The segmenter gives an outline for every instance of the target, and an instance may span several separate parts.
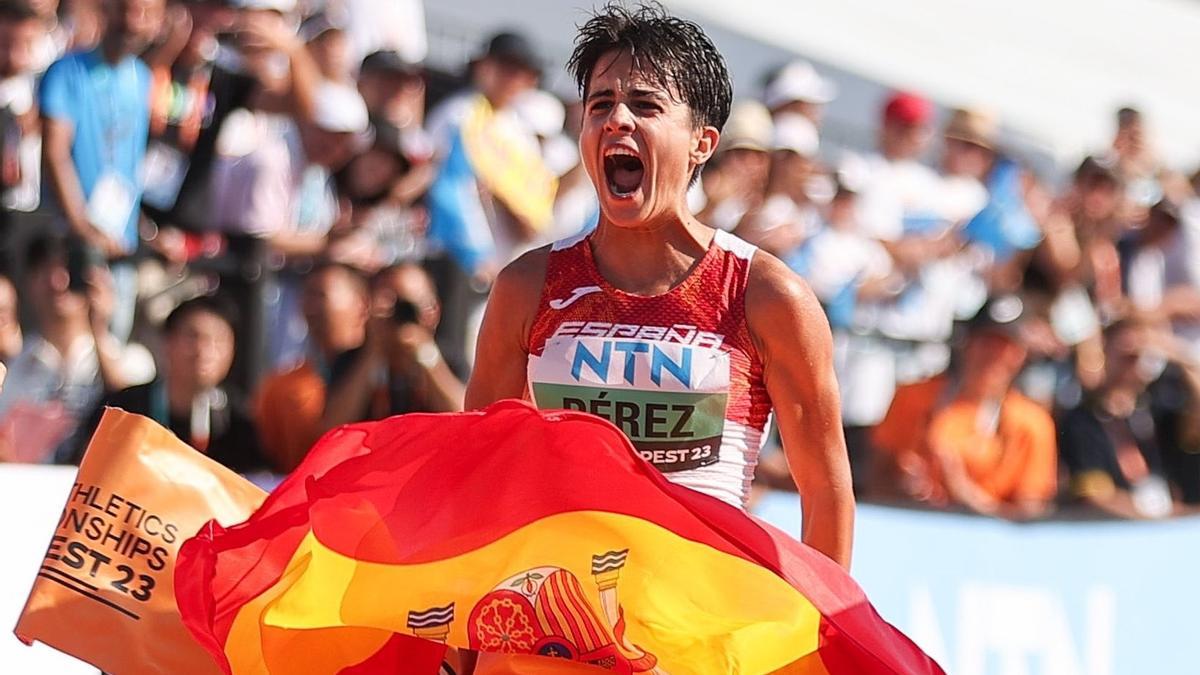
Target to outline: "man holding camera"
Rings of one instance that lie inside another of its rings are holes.
[[[257,421],[265,450],[279,472],[292,471],[322,434],[340,425],[409,412],[445,412],[462,410],[463,384],[453,375],[432,338],[441,314],[430,280],[421,268],[411,264],[387,269],[379,275],[373,289],[353,267],[330,263],[319,267],[305,277],[301,302],[309,333],[310,353],[298,367],[266,377],[257,398]]]

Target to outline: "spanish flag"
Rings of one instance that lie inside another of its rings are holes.
[[[637,456],[621,432],[606,421],[583,413],[538,411],[526,403],[505,400],[480,412],[446,415],[409,415],[332,431],[247,522],[227,529],[211,522],[182,547],[176,577],[177,602],[186,625],[226,671],[238,675],[436,673],[447,646],[498,654],[537,655],[538,672],[557,672],[550,657],[622,674],[941,674],[935,662],[878,616],[855,583],[837,565],[782,533],[713,498],[673,485]]]

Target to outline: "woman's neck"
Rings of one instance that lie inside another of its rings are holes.
[[[689,215],[660,224],[639,228],[627,228],[614,225],[603,217],[590,243],[599,273],[614,287],[627,292],[642,295],[656,295],[666,292],[683,280],[704,255],[713,239],[714,231]]]

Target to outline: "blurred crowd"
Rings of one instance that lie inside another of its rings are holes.
[[[421,0],[0,0],[0,360],[10,372],[0,397],[0,461],[77,462],[106,404],[150,416],[230,468],[252,475],[285,475],[321,434],[341,424],[408,412],[459,410],[488,289],[500,268],[525,250],[595,227],[599,207],[577,151],[579,102],[541,89],[551,66],[527,37],[509,31],[489,36],[459,74],[429,69]],[[1029,520],[1078,504],[1116,517],[1160,518],[1194,509],[1200,497],[1200,172],[1189,177],[1157,159],[1150,121],[1132,107],[1116,111],[1112,144],[1083,159],[1066,177],[1038,175],[1005,148],[997,117],[980,109],[942,110],[917,93],[897,92],[881,103],[876,149],[855,151],[821,142],[822,109],[838,95],[836,85],[804,61],[768,73],[761,91],[744,91],[690,200],[702,221],[740,236],[779,257],[809,282],[831,322],[847,443],[860,498]],[[786,489],[791,483],[781,452],[766,451],[758,484]]]

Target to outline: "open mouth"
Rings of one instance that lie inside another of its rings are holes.
[[[644,174],[644,164],[638,155],[629,148],[621,147],[614,147],[608,149],[605,153],[603,164],[607,184],[611,193],[618,198],[627,198],[633,195],[641,186]]]

